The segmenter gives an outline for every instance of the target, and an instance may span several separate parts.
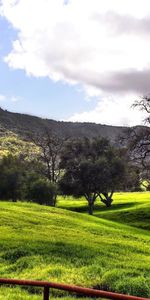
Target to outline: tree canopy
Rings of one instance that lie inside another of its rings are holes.
[[[113,192],[121,186],[125,173],[125,165],[123,161],[119,157],[117,151],[109,144],[108,140],[99,138],[91,140],[87,139],[77,140],[68,141],[65,148],[61,158],[61,166],[64,170],[64,174],[60,181],[60,187],[64,194],[72,194],[75,196],[84,196],[88,202],[89,214],[93,213],[94,204],[96,199],[99,198],[106,206],[110,206],[113,200],[112,199]]]

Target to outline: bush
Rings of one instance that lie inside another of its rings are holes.
[[[56,205],[57,190],[56,185],[51,183],[46,179],[42,178],[39,178],[37,179],[31,183],[28,191],[28,198],[34,202],[41,204],[49,205],[54,206]]]

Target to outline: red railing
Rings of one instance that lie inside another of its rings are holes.
[[[43,299],[44,300],[49,300],[49,294],[50,288],[62,290],[84,295],[87,297],[92,296],[90,297],[95,297],[100,298],[100,297],[108,299],[117,300],[150,300],[150,298],[144,298],[140,297],[132,296],[121,294],[105,291],[87,288],[79,287],[80,286],[68,285],[64,284],[56,283],[45,281],[40,281],[22,280],[10,279],[0,278],[0,284],[18,285],[27,286],[31,286],[42,287],[44,288]]]

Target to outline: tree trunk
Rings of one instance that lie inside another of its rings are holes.
[[[55,208],[57,200],[57,196],[58,195],[54,196],[53,201],[53,205],[51,206],[54,206]]]
[[[107,197],[105,201],[104,199],[104,203],[105,203],[107,207],[111,207],[111,206],[113,199],[112,199],[109,197]]]
[[[99,196],[101,200],[101,202],[103,202],[106,206],[107,207],[111,207],[111,205],[113,201],[112,197],[113,193],[113,190],[110,194],[109,196],[108,193],[103,193],[103,194],[105,198],[106,199],[102,198],[102,197],[100,194]]]
[[[93,215],[94,205],[94,203],[96,199],[98,196],[98,194],[94,193],[88,193],[83,195],[85,196],[85,197],[88,202],[88,209],[89,215]]]
[[[89,202],[89,215],[93,215],[93,207],[94,207],[93,203]]]

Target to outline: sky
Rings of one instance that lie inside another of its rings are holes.
[[[0,107],[12,111],[30,114],[57,120],[84,122],[93,122],[102,124],[130,126],[141,124],[145,116],[142,112],[132,108],[133,102],[141,97],[150,94],[150,0],[144,0],[70,0],[0,0]]]

